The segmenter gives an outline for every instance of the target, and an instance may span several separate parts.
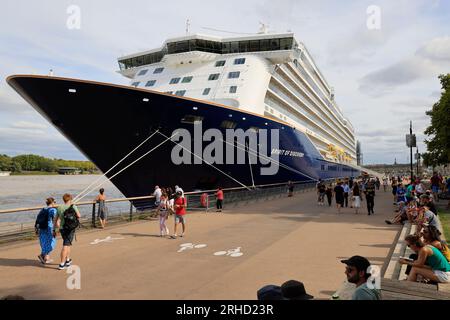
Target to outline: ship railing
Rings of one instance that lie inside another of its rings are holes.
[[[134,220],[151,220],[157,218],[157,210],[154,196],[143,196],[137,197],[110,199],[105,201],[107,209],[107,216],[108,224],[112,224],[124,222],[130,222]],[[0,210],[0,242],[25,239],[35,239],[34,224],[36,217],[42,206],[34,206],[36,207],[19,208]],[[224,195],[224,208],[247,202],[257,201],[263,199],[270,199],[287,195],[287,182],[273,184],[259,185],[248,187],[239,187],[223,189]],[[186,192],[185,195],[188,211],[207,212],[215,210],[217,189],[190,192]],[[98,226],[98,204],[94,201],[86,201],[75,203],[81,214],[80,222],[83,228],[90,228]],[[293,193],[299,193],[309,191],[315,188],[317,182],[292,181],[295,187]]]

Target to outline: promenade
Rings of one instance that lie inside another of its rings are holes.
[[[328,299],[345,279],[344,266],[339,260],[358,254],[367,257],[371,263],[381,267],[386,260],[401,226],[387,226],[383,220],[392,217],[392,193],[379,190],[375,199],[375,215],[368,216],[364,204],[357,216],[352,208],[344,208],[339,215],[335,206],[317,206],[315,192],[300,193],[291,198],[280,198],[228,207],[225,200],[223,213],[190,213],[187,217],[187,232],[185,237],[172,240],[159,237],[158,220],[145,220],[113,226],[103,230],[91,230],[79,233],[73,247],[73,263],[81,268],[81,290],[68,290],[65,283],[70,274],[56,269],[62,242],[58,236],[57,248],[52,254],[53,264],[43,266],[38,262],[39,246],[37,240],[0,246],[0,295],[19,294],[28,299],[194,299],[256,299],[256,290],[267,284],[282,284],[285,280],[294,279],[304,282],[307,292],[317,298]],[[243,256],[214,255],[214,253],[239,247]],[[205,248],[195,248],[178,252],[182,243],[207,244]],[[168,222],[169,229],[173,231],[173,217]],[[100,241],[108,237],[112,237],[112,242]]]

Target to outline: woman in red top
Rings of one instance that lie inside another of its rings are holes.
[[[222,189],[222,188],[219,187],[218,190],[215,195],[216,195],[217,200],[216,204],[217,208],[217,212],[221,212],[222,211],[222,207],[224,196]]]
[[[183,237],[185,232],[185,222],[186,206],[187,208],[186,202],[186,198],[182,197],[182,193],[183,192],[180,191],[176,192],[176,198],[174,203],[175,211],[175,216],[174,235],[170,238],[175,239],[177,238],[177,227],[180,222],[182,225],[182,232],[180,236],[181,237]]]

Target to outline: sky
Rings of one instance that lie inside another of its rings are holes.
[[[425,114],[440,97],[441,88],[438,75],[450,72],[450,1],[428,0],[344,0],[340,1],[320,0],[236,1],[196,0],[182,1],[54,0],[27,1],[21,0],[3,0],[0,20],[0,154],[15,155],[29,153],[55,158],[85,160],[84,156],[15,92],[6,82],[6,77],[13,74],[48,74],[50,69],[58,76],[123,84],[128,84],[129,80],[118,74],[117,57],[159,47],[168,38],[185,35],[186,19],[190,21],[190,32],[230,37],[238,33],[257,33],[261,22],[269,26],[269,32],[294,32],[297,40],[304,43],[327,81],[334,89],[337,103],[354,126],[356,137],[362,144],[364,164],[393,163],[395,159],[400,163],[409,163],[409,151],[405,143],[405,134],[409,133],[409,121],[413,121],[413,130],[417,137],[419,152],[425,152],[424,131],[431,121]],[[68,10],[73,4],[79,8],[79,28],[69,28],[73,12]],[[218,32],[210,29],[227,31]]]

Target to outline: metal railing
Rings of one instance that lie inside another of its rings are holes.
[[[137,197],[105,200],[108,211],[108,223],[130,222],[137,219],[149,219],[156,218],[155,196],[144,196],[142,197]],[[34,224],[36,216],[42,206],[23,208],[0,210],[0,215],[12,215],[8,222],[0,222],[0,242],[24,239],[31,239],[35,237],[34,232]],[[227,207],[233,206],[243,202],[250,202],[254,200],[280,197],[287,194],[288,188],[286,183],[276,183],[278,184],[258,185],[249,189],[241,187],[223,189],[224,195],[224,206]],[[216,200],[215,194],[217,189],[194,192],[186,192],[185,195],[188,211],[197,211],[206,213],[215,208]],[[76,204],[81,214],[80,222],[84,228],[91,228],[96,227],[98,204],[94,201],[77,202]],[[297,182],[293,181],[294,187],[294,193],[304,192],[315,188],[317,182]],[[19,219],[21,221],[13,221]]]

